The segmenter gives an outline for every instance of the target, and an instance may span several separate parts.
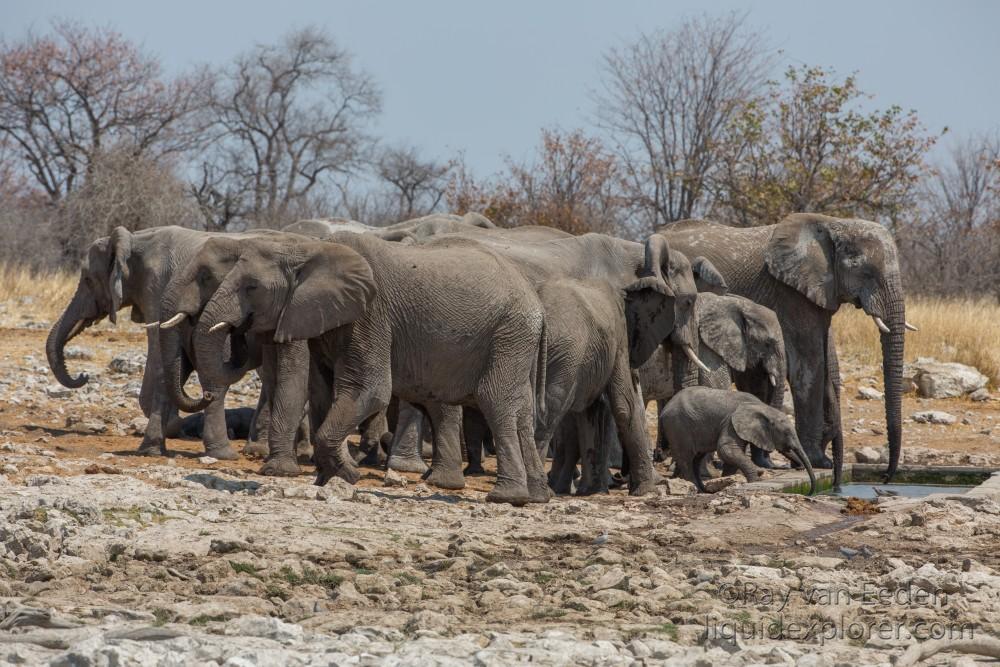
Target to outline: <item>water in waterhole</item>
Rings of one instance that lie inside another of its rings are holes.
[[[839,493],[829,489],[825,494],[846,497],[855,497],[865,499],[873,499],[877,496],[875,489],[900,497],[918,498],[938,493],[963,494],[975,487],[971,486],[948,485],[912,484],[876,484],[860,482],[842,484]]]

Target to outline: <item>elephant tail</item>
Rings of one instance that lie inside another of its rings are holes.
[[[536,363],[535,382],[536,424],[546,424],[546,387],[547,365],[547,337],[545,321],[543,316],[539,340]]]

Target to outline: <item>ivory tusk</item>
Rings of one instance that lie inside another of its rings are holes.
[[[160,322],[159,321],[155,321],[153,322],[144,324],[145,329],[152,329],[160,326]]]
[[[683,348],[686,355],[692,363],[694,363],[698,368],[707,373],[711,372],[709,368],[700,360],[694,351],[689,345],[685,345]]]
[[[904,325],[907,330],[916,332],[919,331],[919,328],[915,326],[908,322],[905,322]]]
[[[222,329],[229,326],[228,322],[222,321],[217,323],[210,328],[209,329],[209,333],[213,333]]]
[[[770,383],[772,387],[776,387],[777,386],[777,382],[774,375],[770,374],[768,375]]]
[[[181,312],[176,314],[168,320],[160,324],[160,329],[166,329],[174,327],[186,318],[186,314]]]
[[[873,320],[881,332],[887,334],[891,332],[889,328],[882,319],[876,316],[873,316]]]

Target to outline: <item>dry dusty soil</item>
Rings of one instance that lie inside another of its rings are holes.
[[[675,481],[650,497],[555,498],[548,505],[517,508],[484,504],[490,478],[473,478],[464,492],[435,491],[410,474],[389,486],[382,471],[369,468],[357,488],[338,483],[314,488],[309,468],[298,479],[273,479],[255,475],[259,461],[202,463],[197,440],[170,440],[171,458],[133,457],[142,425],[136,399],[142,364],[108,365],[112,358],[144,351],[143,334],[136,328],[90,332],[73,341],[80,357],[69,361],[72,370],[88,369],[92,382],[73,393],[55,385],[44,360],[44,329],[8,322],[0,339],[0,664],[80,665],[468,664],[889,665],[912,642],[942,633],[980,637],[1000,634],[1000,498],[955,496],[881,502],[866,516],[845,516],[841,499],[748,492],[740,483],[714,495],[688,495],[689,487]],[[951,426],[905,424],[906,462],[1000,466],[999,402],[922,401],[907,397],[903,416],[925,409],[946,410],[960,419]],[[847,360],[844,411],[849,450],[884,443],[881,402],[856,400],[857,388],[877,379],[877,369],[854,368]],[[234,403],[253,405],[256,386],[249,379],[234,391]],[[954,664],[954,653],[937,655],[930,664]]]

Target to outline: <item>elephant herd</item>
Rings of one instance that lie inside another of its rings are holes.
[[[485,439],[496,452],[496,480],[487,500],[517,504],[548,501],[551,493],[606,491],[611,449],[620,442],[622,476],[635,496],[650,492],[658,480],[652,461],[669,446],[678,473],[701,486],[700,464],[716,452],[726,468],[754,477],[756,466],[771,466],[767,453],[776,449],[809,471],[842,463],[838,366],[829,323],[844,302],[864,309],[881,331],[890,478],[897,466],[901,445],[900,404],[905,316],[895,242],[877,223],[796,213],[771,226],[743,229],[695,219],[666,225],[640,243],[600,234],[571,235],[548,227],[497,228],[482,215],[437,214],[378,228],[347,220],[306,220],[280,230],[217,234],[168,226],[133,232],[120,227],[90,245],[73,298],[49,333],[46,348],[49,365],[60,384],[77,389],[88,377],[68,372],[64,351],[67,342],[86,328],[130,305],[132,320],[147,327],[147,361],[139,402],[149,420],[139,454],[165,455],[167,438],[179,433],[178,411],[205,411],[201,431],[207,455],[224,460],[239,456],[229,442],[224,405],[227,388],[256,368],[263,386],[246,452],[266,455],[262,474],[295,476],[310,448],[319,485],[336,476],[354,484],[360,476],[346,438],[361,428],[364,446],[376,452],[386,444],[389,468],[424,471],[429,483],[449,490],[464,487],[463,457],[475,471]],[[662,417],[655,450],[646,429],[645,404],[655,399]],[[429,469],[420,457],[420,425],[429,423],[434,451]],[[781,411],[787,381],[795,411],[794,427]],[[183,385],[196,369],[202,395],[190,396]],[[833,462],[824,454],[832,442]]]

